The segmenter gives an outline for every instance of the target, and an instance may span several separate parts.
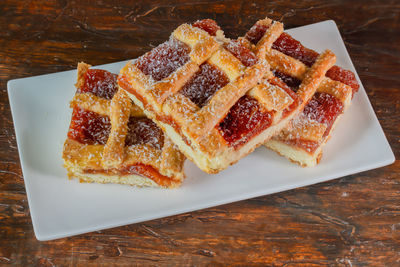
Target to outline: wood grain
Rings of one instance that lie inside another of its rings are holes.
[[[393,165],[324,183],[208,209],[132,225],[46,242],[38,242],[34,236],[21,170],[6,88],[7,81],[11,79],[73,69],[80,60],[96,65],[137,57],[168,38],[171,31],[179,24],[203,18],[214,18],[224,29],[228,36],[242,35],[255,21],[268,15],[285,23],[286,29],[334,18],[338,25],[349,52],[396,157],[400,156],[400,96],[399,92],[400,76],[400,1],[341,1],[337,0],[325,1],[201,1],[197,0],[147,1],[40,1],[15,1],[3,0],[0,4],[0,224],[0,265],[38,266],[181,265],[327,266],[400,266],[400,164],[397,160]]]

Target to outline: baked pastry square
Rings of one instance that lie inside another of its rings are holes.
[[[286,157],[292,161],[304,166],[315,166],[319,161],[322,155],[322,148],[329,139],[334,127],[341,115],[350,104],[353,96],[358,90],[359,86],[354,74],[337,66],[333,66],[327,72],[310,101],[306,102],[304,110],[284,129],[280,133],[265,143],[267,147]],[[318,53],[305,47],[299,42],[286,33],[281,33],[279,37],[274,42],[271,49],[265,51],[265,57],[271,67],[273,74],[284,82],[294,92],[298,92],[299,86],[303,81],[308,70],[316,61],[319,56]],[[257,53],[264,52],[263,43],[263,39],[268,35],[268,31],[272,26],[274,22],[270,19],[266,18],[257,22],[246,34],[245,39]]]
[[[214,21],[207,19],[191,24],[183,24],[176,29],[168,40],[136,60],[130,62],[121,70],[118,80],[119,86],[124,89],[134,102],[142,108],[147,116],[156,122],[187,157],[201,169],[209,173],[217,173],[245,156],[278,132],[296,115],[303,105],[303,100],[275,77],[269,70],[269,66],[262,55],[258,57],[239,40],[230,40],[225,38],[220,28]],[[312,96],[326,72],[334,64],[335,56],[328,51],[319,57],[316,63],[309,69],[301,86],[302,97],[307,100]],[[263,41],[267,50],[284,29],[281,23],[275,23]]]
[[[67,139],[64,144],[63,155],[64,165],[68,172],[69,178],[77,178],[82,182],[113,183],[141,186],[164,187],[168,188],[180,186],[184,177],[183,171],[184,157],[156,124],[144,116],[142,110],[132,103],[130,99],[123,90],[118,90],[117,81],[117,75],[104,70],[92,69],[86,63],[78,63],[78,76],[76,85],[77,91],[70,105],[73,111]]]

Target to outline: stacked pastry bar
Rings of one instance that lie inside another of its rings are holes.
[[[283,129],[293,117],[299,113],[324,79],[326,71],[335,63],[335,56],[328,50],[316,59],[315,63],[302,74],[302,80],[296,95],[292,90],[273,75],[265,58],[265,53],[281,34],[283,30],[282,24],[274,22],[261,39],[264,49],[260,49],[256,55],[239,40],[229,40],[223,37],[223,33],[213,20],[202,20],[191,25],[185,24],[178,27],[172,34],[169,40],[134,61],[130,62],[121,70],[118,82],[120,87],[125,90],[134,102],[142,108],[147,116],[156,122],[187,157],[208,173],[215,173],[236,162]]]
[[[313,166],[318,163],[322,155],[322,148],[329,138],[334,127],[340,116],[350,104],[353,94],[358,91],[359,86],[354,74],[337,66],[333,66],[328,71],[322,81],[317,88],[317,91],[305,107],[302,113],[298,116],[283,130],[277,135],[268,141],[265,145],[275,151],[293,161],[303,166]],[[274,42],[271,49],[266,49],[263,41],[268,35],[270,30],[275,23],[271,20],[267,18],[257,22],[249,31],[244,38],[245,42],[258,54],[264,53],[265,59],[270,63],[273,74],[284,82],[294,92],[298,92],[301,88],[301,84],[304,80],[309,70],[318,59],[319,54],[311,49],[306,48],[299,42],[286,33],[281,33],[279,37]]]
[[[123,90],[118,90],[117,83],[117,75],[103,70],[89,69],[89,65],[80,62],[78,68],[77,91],[70,105],[73,110],[67,139],[64,144],[63,157],[70,178],[77,178],[84,182],[113,183],[126,184],[140,186],[169,187],[175,187],[180,185],[184,177],[183,170],[184,157],[158,127],[155,123],[148,119],[137,106],[133,105],[130,99]]]

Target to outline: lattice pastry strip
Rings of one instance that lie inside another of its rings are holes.
[[[300,109],[302,105],[301,99],[283,84],[277,80],[269,70],[269,66],[263,58],[259,58],[242,44],[240,40],[231,40],[224,38],[222,32],[213,20],[202,20],[191,25],[183,24],[172,33],[170,40],[162,44],[135,61],[129,63],[120,71],[119,86],[125,90],[135,103],[143,108],[146,115],[155,121],[188,158],[195,162],[203,171],[215,173],[234,163],[283,128]],[[326,71],[334,63],[334,54],[327,52],[307,71],[307,77],[302,85],[305,100],[314,93]],[[263,40],[257,55],[264,55],[283,30],[281,23],[274,23]],[[197,64],[197,71],[194,67],[187,71],[184,66]]]
[[[142,110],[132,103],[124,90],[118,89],[116,80],[117,76],[106,71],[89,69],[90,66],[84,63],[78,63],[78,70],[77,91],[70,105],[73,111],[68,137],[64,145],[63,158],[70,177],[75,177],[85,182],[117,183],[141,186],[174,187],[180,185],[184,177],[182,169],[184,160],[183,156],[157,126],[150,120],[146,118]]]
[[[303,112],[296,118],[278,135],[267,142],[266,146],[278,152],[278,153],[303,166],[314,166],[320,160],[322,153],[322,148],[329,138],[331,132],[339,117],[350,103],[352,96],[358,89],[358,84],[353,73],[342,69],[336,66],[334,66],[327,71],[326,76],[322,78],[315,93],[310,101],[304,102],[305,107]],[[275,75],[283,80],[293,90],[298,92],[302,89],[298,85],[307,78],[307,73],[311,65],[315,62],[318,55],[315,51],[305,48],[297,41],[285,33],[281,34],[273,44],[271,49],[261,49],[262,40],[264,39],[263,35],[267,35],[273,21],[267,18],[257,22],[246,35],[247,45],[252,47],[256,52],[260,50],[265,52],[265,58],[270,64]]]

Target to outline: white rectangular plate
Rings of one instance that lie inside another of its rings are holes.
[[[35,235],[40,240],[49,240],[173,215],[273,193],[321,182],[351,174],[384,166],[394,162],[394,156],[374,112],[363,87],[355,96],[352,104],[342,118],[325,148],[321,162],[316,168],[302,168],[277,155],[273,152],[261,147],[235,165],[216,175],[209,175],[201,171],[193,164],[187,161],[185,167],[187,177],[181,188],[170,190],[132,187],[119,185],[82,184],[75,180],[68,180],[61,157],[63,144],[69,125],[71,113],[69,103],[75,92],[76,70],[8,81],[8,91],[21,162]],[[337,65],[356,72],[334,21],[326,21],[294,29],[287,31],[295,38],[299,40],[306,46],[320,52],[329,47],[337,56]],[[118,62],[97,67],[117,73],[126,62]]]

